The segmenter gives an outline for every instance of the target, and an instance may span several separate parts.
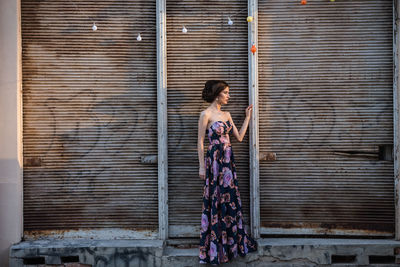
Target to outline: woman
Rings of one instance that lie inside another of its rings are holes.
[[[247,233],[244,227],[240,196],[233,152],[228,135],[233,134],[239,142],[243,140],[251,117],[252,105],[246,108],[246,117],[240,130],[238,132],[229,112],[221,111],[221,106],[227,104],[230,98],[229,93],[229,86],[225,81],[209,80],[205,84],[202,94],[202,98],[211,104],[208,108],[201,112],[198,124],[198,143],[199,173],[200,178],[204,180],[204,185],[199,252],[199,262],[217,264],[227,262],[238,255],[245,256],[248,252],[257,251],[257,243]],[[209,141],[206,157],[204,160],[204,139],[206,133]]]

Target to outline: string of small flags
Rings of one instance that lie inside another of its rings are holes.
[[[95,31],[98,29],[96,24],[95,21],[82,12],[74,2],[70,0],[67,0],[72,4],[73,4],[76,10],[80,13],[87,17],[93,24],[92,26],[92,30]],[[231,27],[234,23],[231,18],[240,13],[247,10],[247,8],[245,9],[243,9],[227,17],[227,24]],[[146,31],[151,30],[155,28],[155,26],[153,26],[142,32],[138,34],[137,38],[137,41],[142,41],[141,33],[148,32]],[[188,31],[184,24],[182,28],[182,33],[186,34]],[[300,4],[305,5],[307,4],[307,0],[301,0]],[[248,16],[247,19],[248,22],[252,22],[253,20],[254,19],[250,16]],[[330,0],[330,2],[335,2],[335,0]],[[198,26],[193,24],[190,26]],[[199,25],[203,25],[205,24],[201,24]]]
[[[92,30],[96,32],[98,28],[95,21],[87,15],[81,11],[79,7],[72,1],[68,0],[75,8],[75,9],[93,23],[92,26]],[[209,23],[211,23],[217,21],[219,19],[214,20],[210,20],[207,24],[203,23],[197,24],[183,25],[182,29],[182,33],[186,34],[188,32],[187,27],[189,28],[199,26],[206,26],[213,25]],[[242,9],[235,13],[228,16],[227,19],[227,24],[231,27],[234,23],[232,19],[235,16],[245,11],[247,11],[247,8],[243,9]],[[142,41],[142,36],[140,35],[148,31],[153,30],[157,27],[156,26],[152,26],[143,31],[140,32],[137,36],[137,41]],[[250,20],[248,19],[246,20],[250,22],[253,20],[249,21]]]
[[[196,31],[193,29],[197,26],[208,26],[213,25],[212,23],[220,19],[216,19],[214,20],[208,21],[206,25],[205,23],[197,24],[183,25],[182,27],[182,31],[183,35],[188,33],[188,28],[192,30],[190,31]],[[67,0],[72,3],[77,11],[85,16],[92,22],[93,22],[92,29],[93,31],[97,31],[97,26],[94,20],[82,12],[74,2],[70,0]],[[235,16],[245,11],[247,11],[247,8],[243,9],[242,9],[235,13],[228,16],[227,17],[227,25],[232,26],[234,23],[232,19]],[[143,39],[141,35],[143,33],[154,29],[157,26],[153,26],[139,33],[138,34],[136,40],[138,41],[142,41]],[[257,49],[254,43],[250,50],[253,54],[254,55],[257,50]],[[253,22],[254,18],[251,16],[247,16],[246,20],[249,23]],[[305,5],[307,4],[307,0],[301,0],[301,5]],[[330,2],[335,2],[335,0],[330,0]],[[202,28],[197,28],[198,31]]]
[[[196,26],[205,26],[216,25],[211,23],[213,23],[220,19],[219,18],[214,20],[209,20],[205,23],[185,25],[182,26],[182,33],[187,35],[188,31],[187,27],[192,31],[196,31],[193,29],[197,27],[197,31],[198,30],[202,29]],[[93,31],[97,31],[98,28],[94,20],[81,11],[78,7],[73,1],[69,0],[68,0],[75,8],[75,9],[93,23],[92,28]],[[234,23],[232,19],[233,18],[237,15],[243,12],[247,11],[247,8],[244,8],[233,14],[230,14],[227,18],[227,25],[232,26]],[[143,39],[141,35],[142,34],[148,31],[153,30],[157,27],[155,26],[148,28],[142,32],[138,33],[136,40],[138,41],[142,41]],[[253,44],[250,50],[253,54],[254,55],[257,49],[256,48],[255,44]],[[246,20],[250,23],[255,19],[251,16],[247,16]]]
[[[212,24],[220,19],[219,18],[217,19],[207,21],[207,23],[191,24],[182,25],[182,29],[181,30],[183,34],[187,34],[189,30],[188,29],[192,32],[200,30],[205,26],[211,26],[216,24]],[[243,9],[242,9],[235,13],[228,16],[227,17],[227,25],[232,26],[234,23],[232,19],[233,18],[237,15],[246,11],[247,11],[247,8]],[[137,41],[142,41],[142,37],[141,34],[150,30],[154,29],[157,26],[153,26],[141,32],[137,35]],[[197,27],[199,26],[204,26],[202,27]]]

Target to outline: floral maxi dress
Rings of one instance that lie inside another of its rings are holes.
[[[206,130],[209,140],[210,145],[208,147],[205,160],[205,176],[203,196],[199,251],[199,263],[205,263],[218,264],[226,262],[239,255],[243,257],[248,253],[257,250],[257,242],[248,235],[244,227],[240,196],[236,174],[235,164],[233,152],[230,142],[229,135],[233,132],[233,128],[229,121],[216,121]]]

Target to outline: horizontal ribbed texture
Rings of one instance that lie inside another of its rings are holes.
[[[240,128],[244,119],[245,111],[248,101],[247,38],[247,1],[219,2],[208,3],[196,1],[167,1],[167,32],[168,104],[168,132],[169,146],[168,150],[169,172],[168,176],[169,184],[169,225],[174,226],[178,225],[200,227],[202,206],[203,182],[198,176],[197,129],[200,112],[208,107],[201,97],[205,82],[211,79],[225,80],[230,86],[230,103],[221,109],[231,112],[236,127]],[[242,200],[245,222],[249,224],[249,174],[248,133],[242,143],[237,142],[232,134],[231,140],[237,166],[239,185]],[[198,237],[199,232],[187,232],[180,235]],[[227,24],[228,16],[233,14],[231,18],[234,23],[231,27]],[[187,35],[182,33],[183,24],[188,29]],[[205,152],[208,146],[208,137],[205,135]]]
[[[90,1],[72,0],[38,1],[22,0],[23,95],[24,145],[24,227],[25,231],[34,230],[122,227],[137,230],[144,229],[154,231],[158,230],[157,164],[142,164],[142,156],[157,155],[157,121],[155,17],[155,1]],[[141,35],[143,40],[139,43],[136,39],[138,33],[145,30]],[[92,31],[93,20],[98,27],[97,31]]]
[[[310,1],[304,6],[292,1],[259,1],[259,42],[260,152],[276,152],[277,161],[261,161],[260,177],[261,213],[261,224],[264,229],[272,227],[285,228],[296,227],[337,229],[346,234],[357,228],[369,235],[379,233],[394,233],[394,181],[392,160],[378,160],[379,145],[393,145],[392,56],[392,1]]]

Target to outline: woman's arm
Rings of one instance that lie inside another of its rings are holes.
[[[198,123],[198,138],[197,145],[199,164],[199,174],[200,178],[204,180],[205,179],[205,175],[204,154],[204,141],[205,133],[208,122],[208,115],[205,111],[201,112],[200,117]]]
[[[251,116],[252,110],[253,105],[251,105],[247,107],[245,113],[246,111],[246,116],[241,128],[240,131],[238,131],[235,125],[229,112],[228,111],[229,122],[230,120],[232,127],[233,125],[233,134],[239,142],[243,142],[242,141],[246,133]]]

